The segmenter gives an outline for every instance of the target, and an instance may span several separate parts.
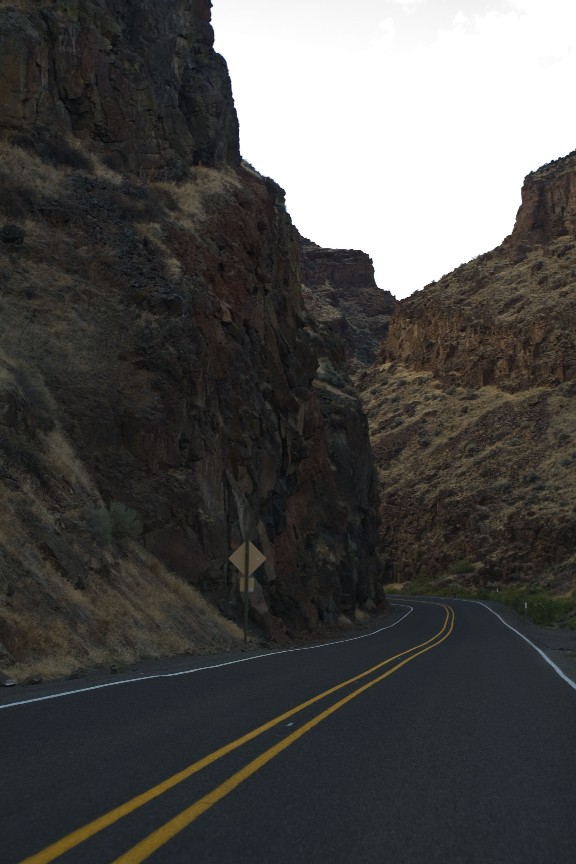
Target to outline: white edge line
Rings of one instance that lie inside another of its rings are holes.
[[[217,664],[171,673],[165,673],[128,679],[124,679],[69,691],[8,703],[0,706],[0,710],[76,695],[96,690],[134,683],[166,678],[172,678],[220,668],[265,658],[275,657],[283,654],[332,647],[374,636],[397,625],[413,611],[413,607],[406,604],[393,603],[392,605],[409,609],[404,615],[392,624],[372,632],[344,639],[317,645],[279,650],[269,653],[246,657]]]
[[[523,634],[508,623],[494,610],[482,601],[470,600],[463,600],[467,602],[475,603],[482,606],[498,618],[506,627],[510,629],[531,646],[552,668],[569,686],[576,690],[576,682],[570,678],[548,657],[546,653],[537,646]]]

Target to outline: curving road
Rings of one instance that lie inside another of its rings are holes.
[[[128,680],[96,678],[0,691],[0,741],[2,745],[2,782],[0,786],[0,863],[131,864],[148,860],[156,864],[357,864],[574,864],[576,860],[576,684],[484,605],[464,602],[398,599],[392,617],[358,637],[312,648],[196,660],[176,660],[139,667]]]

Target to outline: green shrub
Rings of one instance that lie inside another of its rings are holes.
[[[119,541],[138,538],[142,532],[142,523],[135,510],[118,501],[112,501],[108,509],[102,507],[91,511],[88,515],[88,526],[101,546],[109,545],[114,540]]]
[[[470,573],[474,571],[474,567],[472,563],[467,559],[461,559],[453,562],[449,567],[447,572],[451,575],[458,575],[463,574]]]
[[[88,514],[88,526],[94,535],[99,544],[103,546],[109,545],[112,541],[112,529],[109,511],[105,508],[99,508],[92,511]]]
[[[399,593],[416,596],[436,596],[495,601],[514,609],[522,618],[526,617],[537,626],[576,629],[576,598],[554,598],[542,591],[521,586],[504,586],[499,590],[480,588],[467,588],[456,583],[440,587],[437,583],[421,578],[417,578],[404,584],[400,592],[394,592],[387,588],[387,593]],[[453,567],[467,562],[454,562]]]
[[[142,534],[142,523],[138,515],[134,509],[127,507],[123,502],[112,501],[109,508],[109,511],[112,533],[115,539],[119,540],[126,539],[136,539]]]
[[[522,616],[526,614],[530,621],[539,626],[555,627],[554,626],[575,628],[576,624],[576,600],[572,598],[557,598],[551,597],[543,592],[526,590],[520,587],[504,588],[500,592],[491,591],[486,599],[496,600],[509,606]],[[524,603],[527,603],[527,609],[525,609]]]

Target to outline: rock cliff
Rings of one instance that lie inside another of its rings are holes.
[[[382,550],[389,581],[430,580],[435,584],[456,579],[496,585],[511,580],[572,590],[576,579],[576,555],[574,401],[576,369],[576,273],[575,210],[576,157],[573,153],[526,177],[514,230],[500,247],[464,265],[398,304],[381,359],[361,380],[381,486]]]
[[[432,371],[447,382],[453,378],[475,388],[492,384],[511,392],[537,385],[549,385],[573,379],[576,369],[576,342],[574,336],[574,221],[576,217],[576,198],[573,192],[576,174],[576,154],[571,154],[526,177],[522,193],[522,200],[513,233],[496,249],[464,265],[401,303],[391,325],[386,348],[387,359],[400,361],[416,369]]]
[[[46,138],[45,149],[56,146],[59,136],[69,133],[89,143],[116,170],[127,169],[144,177],[183,177],[191,163],[212,166],[239,164],[238,126],[226,64],[213,49],[214,36],[210,20],[211,3],[205,0],[81,0],[38,3],[31,2],[5,3],[0,13],[0,129],[20,131],[19,143]]]
[[[238,578],[227,557],[250,534],[267,558],[251,600],[251,617],[273,638],[321,629],[382,603],[380,563],[376,554],[378,495],[364,412],[330,331],[303,299],[299,238],[286,211],[281,187],[240,163],[236,117],[224,60],[213,52],[209,0],[149,2],[95,0],[89,3],[21,2],[0,11],[0,477],[3,508],[0,517],[0,661],[30,663],[52,656],[56,672],[117,654],[123,658],[199,649],[185,590],[194,585],[229,618],[238,615]],[[123,502],[142,523],[141,542],[104,536],[112,502]]]
[[[326,321],[331,318],[332,333],[341,340],[348,368],[352,373],[361,370],[376,360],[383,340],[387,333],[389,321],[396,305],[395,299],[388,291],[380,290],[376,285],[372,261],[366,253],[358,250],[326,249],[305,238],[299,237],[302,278],[306,286],[311,291],[309,302],[315,304],[316,315]]]

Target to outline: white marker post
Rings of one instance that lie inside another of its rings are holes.
[[[254,591],[255,585],[255,580],[250,578],[255,570],[265,562],[266,557],[248,540],[239,547],[233,554],[229,556],[229,560],[241,572],[243,579],[240,583],[241,593],[243,590],[244,598],[244,644],[247,644],[248,614],[249,609],[248,602],[248,593]]]

